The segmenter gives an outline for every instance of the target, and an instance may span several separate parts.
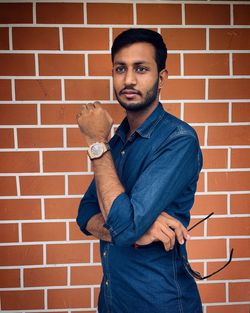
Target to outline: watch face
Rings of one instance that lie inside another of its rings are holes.
[[[100,156],[98,155],[102,154],[103,150],[102,146],[99,144],[95,144],[91,146],[91,153],[96,156]]]

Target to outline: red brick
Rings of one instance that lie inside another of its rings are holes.
[[[90,288],[75,288],[71,289],[56,289],[48,290],[48,308],[50,309],[65,308],[87,308],[91,306],[90,301]]]
[[[248,282],[241,282],[239,283],[229,283],[229,301],[236,302],[245,301],[249,301],[250,295],[250,283]]]
[[[204,173],[200,173],[199,176],[197,187],[197,192],[204,192],[204,187],[205,189],[204,184],[204,178],[205,180],[204,175]]]
[[[0,104],[0,124],[3,125],[19,125],[17,124],[29,125],[36,124],[37,122],[37,109],[36,105],[32,104]]]
[[[63,147],[63,129],[49,128],[21,128],[17,130],[18,138],[18,144],[19,148],[36,148],[57,147]]]
[[[232,261],[229,266],[228,266],[220,272],[213,276],[208,279],[211,280],[224,280],[245,279],[250,279],[250,261],[240,260],[242,261]],[[221,267],[227,262],[225,261],[223,262],[208,262],[208,273],[211,273],[215,271]]]
[[[204,236],[204,223],[202,223],[196,226],[192,229],[191,229],[189,233],[191,237],[191,238],[195,238],[197,236]],[[191,220],[187,228],[188,229],[189,229],[195,224],[197,223],[202,219],[198,218],[198,219],[193,217],[193,215],[191,219]]]
[[[49,76],[78,76],[85,75],[84,64],[84,56],[79,54],[74,54],[76,55],[70,54],[40,54],[39,57],[39,73],[40,75]]]
[[[166,67],[168,71],[168,75],[180,75],[180,55],[178,54],[169,54],[167,57]]]
[[[109,80],[93,80],[89,79],[79,80],[75,79],[71,80],[66,78],[65,83],[65,96],[66,100],[107,100],[109,99],[110,89],[109,84]]]
[[[4,246],[0,247],[0,265],[2,266],[31,265],[42,264],[43,260],[43,249],[42,245],[24,245],[20,246]]]
[[[24,286],[27,287],[51,286],[59,286],[66,285],[67,283],[67,268],[65,267],[57,267],[53,268],[49,267],[50,268],[38,268],[24,269]]]
[[[16,50],[59,50],[59,32],[58,28],[50,27],[23,27],[15,28],[14,26],[13,31],[13,48]]]
[[[93,176],[91,175],[70,175],[68,179],[69,190],[69,194],[75,194],[80,195],[85,193],[93,178]]]
[[[206,34],[205,29],[179,28],[175,29],[170,28],[172,29],[161,29],[161,33],[165,42],[167,46],[168,50],[197,50],[206,49]]]
[[[89,54],[88,57],[88,61],[89,75],[92,76],[111,76],[112,74],[112,67],[111,56],[108,54]]]
[[[191,240],[187,242],[187,247],[188,255],[189,259],[207,259],[220,258],[224,258],[226,255],[226,240],[222,239],[218,239],[214,240],[215,239],[192,240],[191,238]],[[191,237],[192,236],[192,232],[190,232]]]
[[[239,29],[235,28],[234,29],[230,28],[228,29],[222,28],[224,29],[210,29],[210,49],[213,50],[249,50],[250,48],[250,29],[242,29],[244,28]]]
[[[234,168],[250,168],[250,149],[232,149],[231,152],[231,167]]]
[[[132,4],[112,3],[87,3],[87,20],[88,24],[132,24],[133,22],[133,8]]]
[[[169,79],[167,83],[163,88],[161,94],[161,99],[168,100],[176,99],[180,100],[195,99],[204,99],[205,95],[205,81],[202,79]]]
[[[190,123],[207,123],[212,122],[210,123],[223,122],[228,122],[228,104],[226,103],[185,103],[184,108],[184,120]]]
[[[38,172],[39,170],[39,153],[37,152],[2,152],[0,155],[0,170],[2,173],[29,172]]]
[[[229,55],[227,54],[185,54],[184,57],[184,71],[185,75],[229,75]]]
[[[58,264],[79,263],[83,263],[87,262],[87,264],[90,260],[90,248],[89,244],[49,244],[51,245],[47,245],[47,264]]]
[[[205,303],[221,302],[225,302],[226,300],[226,293],[225,284],[221,283],[216,283],[218,284],[199,284],[198,287],[200,294],[203,305]]]
[[[249,214],[250,200],[250,194],[234,194],[230,195],[230,205],[231,213],[234,214]]]
[[[234,24],[237,25],[249,25],[250,23],[249,17],[250,15],[250,5],[248,4],[238,5],[234,4],[233,8]]]
[[[0,288],[7,288],[20,287],[20,270],[18,269],[1,269],[0,272]]]
[[[98,305],[98,297],[100,292],[100,288],[94,288],[94,306],[97,307]]]
[[[1,199],[0,202],[0,220],[27,220],[40,219],[41,217],[41,201],[38,199]]]
[[[76,222],[70,222],[69,225],[69,234],[70,240],[85,240],[97,239],[93,236],[88,236],[83,233],[80,229]]]
[[[79,266],[75,267],[71,267],[71,285],[90,285],[88,284],[95,285],[100,285],[102,277],[102,270],[101,266]]]
[[[44,171],[47,172],[78,172],[87,171],[87,158],[86,151],[46,151],[43,153]]]
[[[13,196],[17,195],[16,184],[16,178],[12,176],[13,177],[0,177],[0,196]]]
[[[250,98],[250,91],[249,86],[250,80],[248,79],[210,79],[209,81],[209,85],[208,89],[209,89],[208,95],[209,99],[246,99]]]
[[[242,54],[238,53],[240,54],[233,54],[233,75],[250,75],[250,54]]]
[[[188,24],[197,25],[225,25],[230,24],[230,7],[229,5],[205,4],[185,4],[185,19],[187,26]]]
[[[199,142],[200,145],[204,145],[205,131],[205,127],[201,126],[195,126],[192,128],[194,128],[198,136]]]
[[[68,198],[46,199],[45,200],[45,218],[48,219],[72,219],[76,218],[79,205],[80,201],[80,198],[72,198],[66,197]]]
[[[100,253],[100,244],[98,243],[94,243],[93,246],[93,262],[97,263],[98,261],[98,263],[101,262]]]
[[[179,4],[139,4],[138,2],[137,7],[137,23],[140,24],[148,24],[146,25],[155,24],[169,25],[172,24],[181,24],[182,20],[181,5]]]
[[[0,50],[8,50],[9,48],[9,37],[8,28],[5,28],[1,27],[0,30],[0,39],[1,37],[0,44]]]
[[[60,80],[56,79],[24,79],[22,80],[15,80],[16,99],[19,100],[57,100],[61,99],[61,84]]]
[[[208,173],[208,190],[211,191],[238,191],[236,190],[242,191],[249,190],[250,186],[250,172],[220,172],[216,173]]]
[[[0,99],[1,101],[6,100],[12,100],[11,83],[11,81],[10,80],[6,80],[0,79]]]
[[[202,150],[203,158],[203,168],[226,168],[227,166],[227,153],[228,155],[227,149],[204,149]]]
[[[45,23],[52,24],[81,24],[84,22],[83,17],[83,4],[81,3],[37,3],[36,6],[37,19],[37,23],[41,23],[41,24]]]
[[[179,118],[181,117],[181,108],[179,103],[165,103],[164,105],[163,103],[164,110],[173,115]]]
[[[64,176],[23,176],[21,177],[20,178],[20,186],[21,194],[24,195],[57,195],[64,194],[65,190]]]
[[[30,54],[0,54],[0,75],[3,76],[18,76],[22,75],[24,76],[35,75],[35,62],[34,55]]]
[[[0,242],[17,242],[18,240],[18,224],[1,224],[0,227]]]
[[[227,199],[226,195],[209,195],[205,194],[207,195],[196,195],[195,198],[194,206],[192,208],[191,212],[192,216],[195,215],[202,215],[209,214],[213,212],[216,214],[226,214],[227,212]]]
[[[32,8],[32,3],[4,3],[0,4],[0,23],[3,24],[12,24],[23,23],[21,24],[28,23],[32,23],[33,19]]]
[[[14,148],[14,133],[13,129],[0,129],[0,148]]]
[[[250,218],[244,217],[230,217],[226,218],[218,218],[210,219],[209,223],[208,224],[208,236],[240,236],[249,235],[250,226],[249,222]]]
[[[250,102],[248,103],[233,103],[232,106],[232,121],[235,122],[249,122],[250,118]]]
[[[207,313],[218,313],[218,308],[220,313],[249,313],[249,305],[247,304],[242,304],[244,305],[239,304],[235,305],[230,304],[226,305],[212,306],[207,307]]]
[[[66,240],[66,223],[52,222],[50,223],[23,223],[22,228],[22,238],[24,242],[29,241],[27,242],[38,241],[55,241]]]
[[[208,127],[208,145],[249,145],[250,143],[250,139],[249,134],[250,126],[246,125],[242,126],[212,126]]]
[[[237,258],[247,258],[249,257],[250,245],[250,239],[246,238],[242,238],[244,239],[230,239],[230,249],[234,248],[234,257]]]
[[[83,135],[79,129],[80,128],[68,128],[67,131],[67,146],[70,147],[83,147],[87,146],[87,142],[84,135]]]
[[[18,290],[13,291],[1,291],[1,307],[3,310],[7,310],[36,309],[43,309],[44,307],[44,292],[41,290]]]
[[[63,30],[63,34],[64,50],[109,50],[109,34],[108,29],[99,28],[64,28]],[[95,40],[90,40],[88,39],[92,38]]]

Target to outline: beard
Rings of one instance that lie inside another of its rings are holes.
[[[157,99],[158,95],[158,89],[159,77],[151,89],[147,91],[147,92],[145,96],[142,100],[141,102],[126,102],[122,100],[121,101],[120,94],[121,96],[123,90],[126,89],[134,89],[133,87],[129,86],[128,86],[119,92],[119,95],[118,93],[114,88],[114,90],[116,97],[119,103],[126,111],[137,112],[149,108],[153,102]],[[139,92],[138,91],[139,95],[143,95]]]

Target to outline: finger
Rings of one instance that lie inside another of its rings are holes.
[[[169,226],[163,225],[162,226],[161,230],[165,237],[166,235],[169,241],[169,249],[173,249],[175,242],[175,232],[168,227]]]
[[[94,107],[101,107],[101,102],[99,101],[94,101],[93,105],[94,103]]]
[[[87,105],[87,109],[89,109],[90,110],[95,108],[95,107],[94,103],[88,103]]]
[[[166,213],[167,212],[162,212],[161,216],[162,215],[164,217],[165,221],[168,225],[170,227],[173,229],[176,235],[177,239],[180,244],[184,244],[185,240],[183,239],[189,239],[190,237],[187,230],[182,224],[182,223],[177,220],[171,216]]]
[[[171,249],[171,245],[169,237],[162,232],[159,232],[157,235],[157,239],[162,242],[166,251],[170,251]]]
[[[86,104],[82,104],[81,109],[83,110],[87,110],[87,105]]]
[[[77,120],[81,117],[81,113],[77,113],[79,114],[76,114],[76,120],[79,121]]]

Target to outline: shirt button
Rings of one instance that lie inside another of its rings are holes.
[[[106,250],[105,252],[104,250],[103,256],[106,256],[107,254]]]
[[[106,284],[107,287],[109,284],[108,279],[105,284]]]
[[[122,152],[121,150],[121,152],[122,157],[125,153],[124,149]]]

